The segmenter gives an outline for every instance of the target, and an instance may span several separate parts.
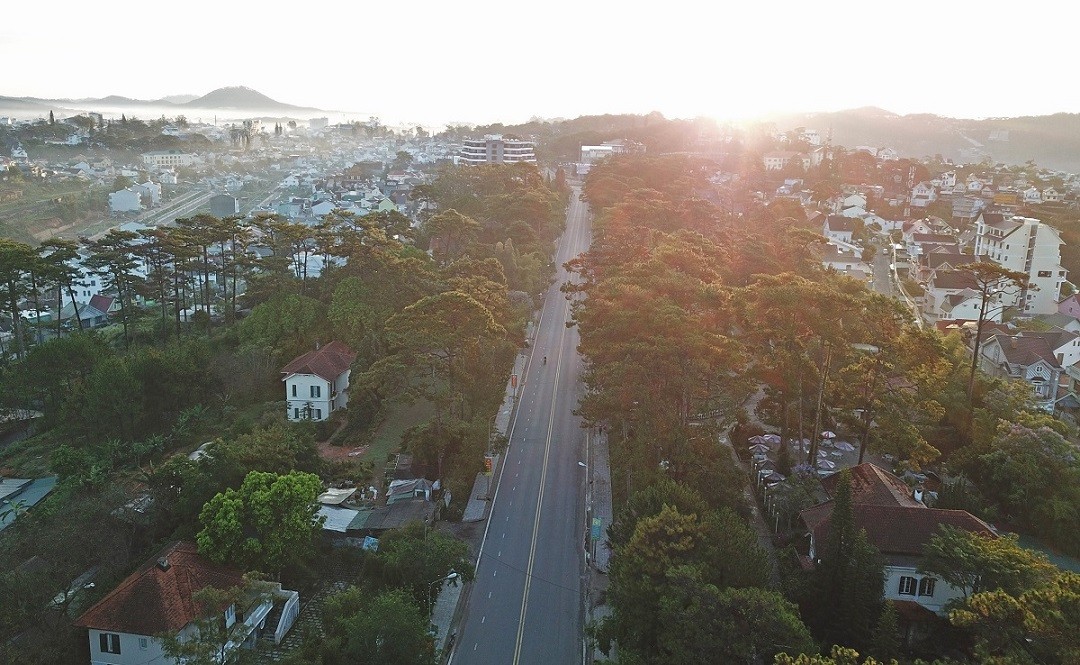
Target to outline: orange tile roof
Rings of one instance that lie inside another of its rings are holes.
[[[224,565],[216,564],[198,554],[196,544],[189,542],[176,542],[146,563],[103,598],[81,615],[75,622],[76,626],[115,632],[152,636],[167,632],[176,632],[199,617],[199,611],[192,599],[194,593],[208,586],[227,590],[243,583],[242,572]],[[164,571],[157,563],[163,559],[169,563]]]

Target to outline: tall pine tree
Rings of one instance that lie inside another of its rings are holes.
[[[816,595],[813,622],[819,633],[819,638],[827,643],[853,647],[863,651],[870,643],[881,608],[884,578],[883,561],[879,552],[869,543],[865,531],[856,528],[854,516],[850,473],[843,470],[835,493],[827,541],[819,555],[821,562],[815,570],[814,584]]]

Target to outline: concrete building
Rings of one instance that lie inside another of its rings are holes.
[[[176,149],[152,151],[141,155],[143,162],[147,167],[154,168],[175,168],[191,166],[196,161],[196,156]]]
[[[457,160],[463,164],[489,164],[536,163],[535,143],[527,141],[505,138],[501,135],[486,135],[482,140],[464,140]]]
[[[984,256],[1007,269],[1026,274],[1029,279],[1030,288],[1018,293],[1011,304],[1017,306],[1023,314],[1048,314],[1056,312],[1062,286],[1066,281],[1066,271],[1061,265],[1060,247],[1064,244],[1057,230],[1032,218],[982,212],[976,219],[975,255]]]

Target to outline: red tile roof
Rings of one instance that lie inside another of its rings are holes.
[[[296,358],[287,364],[281,371],[285,375],[283,379],[294,374],[313,374],[331,382],[335,381],[339,375],[350,368],[357,354],[342,342],[334,341],[314,351],[309,352]]]
[[[891,473],[871,463],[863,463],[850,468],[853,504],[886,505],[920,507],[925,507],[913,498],[911,489],[901,480]],[[822,479],[821,483],[828,495],[833,497],[841,474],[836,473]]]
[[[192,599],[194,593],[209,586],[226,590],[241,585],[243,581],[242,572],[223,565],[216,564],[198,555],[196,544],[188,542],[176,542],[146,563],[77,619],[74,625],[94,629],[149,636],[178,631],[198,617],[199,613]],[[164,558],[169,565],[165,571],[157,563]]]
[[[923,552],[923,547],[942,525],[948,525],[991,538],[998,537],[991,527],[966,511],[892,505],[857,505],[853,507],[856,528],[865,530],[869,541],[883,554],[921,556]],[[827,541],[832,512],[832,501],[805,510],[800,513],[819,548]]]

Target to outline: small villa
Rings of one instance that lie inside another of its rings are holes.
[[[357,354],[341,341],[334,341],[293,359],[282,370],[287,402],[287,416],[290,421],[299,421],[303,420],[322,421],[328,420],[334,411],[346,408],[348,397],[347,393],[351,366]]]

